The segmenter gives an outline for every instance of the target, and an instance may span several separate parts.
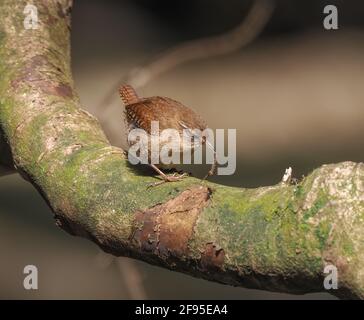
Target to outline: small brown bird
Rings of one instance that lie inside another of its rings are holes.
[[[191,152],[196,146],[205,144],[215,152],[213,147],[207,140],[205,136],[199,136],[198,133],[204,131],[207,127],[206,123],[193,110],[170,98],[157,96],[145,98],[140,98],[134,89],[129,85],[122,85],[119,90],[120,95],[125,105],[125,115],[129,131],[135,128],[143,129],[151,139],[151,125],[152,121],[158,121],[160,131],[167,129],[173,129],[177,130],[182,138],[183,129],[191,133],[193,143],[189,145]],[[164,181],[154,184],[155,185],[166,182],[178,181],[187,175],[185,174],[168,176],[159,169],[166,168],[173,168],[175,164],[167,165],[163,165],[160,161],[158,164],[154,164],[150,161],[151,157],[149,144],[148,151],[148,163],[161,177]],[[215,161],[206,177],[214,174],[216,165],[216,155]],[[184,145],[181,144],[177,147],[182,157]],[[168,141],[163,141],[159,140],[160,150]]]

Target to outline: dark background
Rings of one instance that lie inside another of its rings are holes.
[[[249,46],[224,56],[196,61],[179,66],[154,79],[139,91],[140,95],[166,95],[191,106],[204,117],[211,128],[236,128],[238,148],[236,175],[227,177],[215,177],[211,179],[224,184],[246,187],[274,184],[280,181],[285,168],[291,165],[297,178],[322,164],[349,160],[364,161],[364,151],[362,147],[364,111],[363,105],[364,53],[363,29],[364,5],[359,1],[304,1],[276,0],[276,10],[264,32]],[[0,177],[0,246],[1,258],[0,281],[0,298],[105,298],[260,299],[265,298],[316,299],[332,299],[331,295],[324,293],[296,296],[230,287],[209,282],[123,258],[115,259],[103,253],[92,243],[84,239],[71,237],[56,227],[49,209],[33,187],[16,175]],[[110,107],[100,107],[100,102],[108,91],[131,69],[148,61],[164,50],[186,41],[225,32],[239,24],[249,9],[251,1],[238,0],[150,1],[146,0],[122,1],[79,0],[74,4],[72,30],[72,62],[76,87],[85,108],[103,120],[103,126],[113,144],[123,147],[125,139],[122,116],[122,105],[115,92]],[[339,30],[327,31],[322,28],[323,8],[327,4],[336,4],[339,11]],[[23,267],[28,264],[35,264],[39,270],[39,290],[30,292],[23,289]]]

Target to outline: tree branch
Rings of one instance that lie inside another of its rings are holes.
[[[182,64],[196,60],[209,58],[230,53],[238,50],[252,42],[261,32],[269,21],[273,13],[275,5],[273,0],[254,0],[251,7],[246,15],[242,19],[241,23],[231,30],[223,34],[185,42],[174,47],[170,48],[144,65],[138,66],[134,68],[128,73],[120,78],[117,83],[111,87],[110,91],[106,93],[101,102],[97,105],[96,109],[103,110],[101,122],[108,114],[108,109],[111,105],[113,98],[119,95],[115,95],[121,83],[127,83],[136,88],[142,87],[163,73]]]
[[[350,162],[321,166],[297,185],[279,184],[275,186],[252,189],[244,189],[222,186],[190,178],[178,183],[147,189],[147,185],[156,178],[142,175],[129,166],[122,150],[109,144],[97,120],[82,109],[74,88],[70,69],[69,38],[69,1],[34,1],[39,13],[39,29],[25,30],[23,26],[23,10],[27,2],[5,0],[0,2],[0,122],[4,135],[10,146],[15,166],[41,193],[54,212],[57,224],[70,233],[90,239],[106,251],[118,256],[128,256],[167,268],[210,280],[237,286],[295,293],[323,291],[324,267],[332,263],[338,268],[339,288],[331,293],[344,298],[364,298],[364,273],[362,268],[364,260],[364,165]]]

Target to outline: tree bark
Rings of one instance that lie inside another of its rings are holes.
[[[149,189],[146,185],[156,180],[130,166],[121,149],[111,146],[96,119],[81,108],[78,96],[74,89],[70,67],[70,1],[33,1],[38,10],[38,29],[25,29],[23,25],[25,1],[1,0],[0,8],[0,122],[4,137],[0,145],[9,144],[15,168],[37,188],[54,212],[57,224],[71,234],[85,237],[93,241],[106,251],[118,256],[129,256],[163,267],[206,279],[236,286],[292,293],[302,293],[324,291],[324,267],[332,263],[338,270],[339,288],[329,292],[341,298],[364,298],[364,164],[348,162],[321,166],[296,185],[279,184],[255,189],[234,188],[201,181],[193,178]],[[1,147],[0,159],[9,153]]]

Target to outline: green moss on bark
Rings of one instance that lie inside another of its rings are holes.
[[[126,255],[175,270],[227,284],[298,293],[323,291],[324,265],[336,264],[340,273],[340,289],[332,293],[344,297],[364,297],[364,198],[364,165],[350,162],[324,166],[316,170],[297,185],[279,184],[275,186],[253,189],[232,188],[190,178],[177,183],[163,185],[156,188],[148,188],[148,184],[155,181],[154,177],[130,167],[120,149],[110,146],[96,119],[80,109],[79,100],[74,90],[70,73],[68,1],[52,2],[47,6],[41,1],[33,1],[39,7],[42,17],[38,30],[24,30],[22,24],[25,1],[1,1],[0,6],[0,124],[6,141],[10,144],[18,170],[31,181],[42,194],[53,210],[59,225],[71,233],[92,239],[105,250],[116,255]]]

